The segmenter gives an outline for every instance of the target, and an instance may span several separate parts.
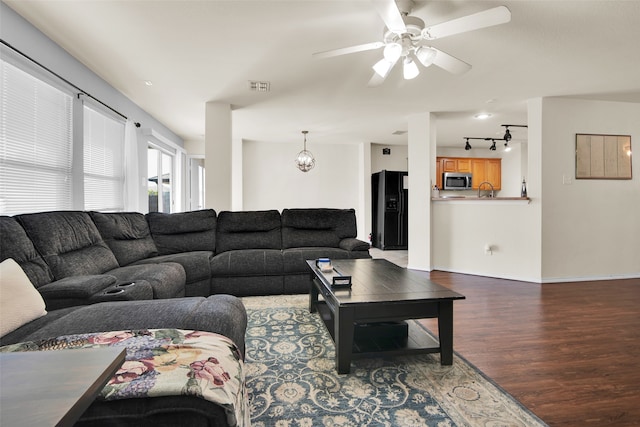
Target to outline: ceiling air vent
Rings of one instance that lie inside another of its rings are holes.
[[[394,135],[403,135],[407,133],[407,131],[402,130],[398,130],[392,133]]]
[[[270,84],[269,82],[257,81],[249,81],[249,87],[251,91],[264,92],[269,92],[270,90]]]

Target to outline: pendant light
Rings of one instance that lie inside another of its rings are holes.
[[[301,131],[304,136],[304,143],[303,150],[298,153],[295,160],[296,166],[303,172],[307,172],[312,169],[315,165],[315,159],[312,153],[306,150],[306,136],[308,133],[308,131]]]

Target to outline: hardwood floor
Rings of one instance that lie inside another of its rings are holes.
[[[454,350],[474,365],[550,426],[640,426],[640,279],[544,284],[532,283],[434,271],[425,275],[433,281],[465,295],[467,299],[454,303]],[[401,264],[403,255],[372,250],[373,257],[384,257]],[[432,319],[423,321],[430,330],[437,332],[437,324]]]

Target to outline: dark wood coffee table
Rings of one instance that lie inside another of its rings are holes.
[[[319,312],[334,340],[336,349],[336,366],[338,373],[349,373],[352,358],[370,356],[427,353],[440,353],[441,365],[451,365],[453,361],[453,301],[466,298],[464,296],[428,280],[423,274],[400,267],[384,259],[354,259],[350,260],[332,260],[333,272],[323,272],[316,268],[315,260],[307,261],[313,281],[310,292],[309,311]],[[408,336],[397,339],[380,334],[370,334],[366,339],[360,340],[354,331],[361,326],[382,325],[381,330],[388,326],[387,322],[437,317],[438,321],[438,339],[433,338],[414,322],[408,322]],[[336,275],[352,276],[352,288],[331,288],[332,278]]]

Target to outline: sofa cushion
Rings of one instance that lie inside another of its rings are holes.
[[[36,287],[49,283],[54,280],[53,274],[43,258],[39,255],[25,231],[15,218],[7,216],[0,216],[0,261],[10,258],[14,259],[22,268],[30,280],[32,284]]]
[[[151,235],[148,224],[144,215],[140,213],[107,213],[91,212],[89,213],[102,237],[105,242],[114,254],[119,264],[123,266],[130,264],[136,261],[157,255],[157,249]]]
[[[284,209],[281,216],[282,220],[282,237],[283,249],[301,247],[339,247],[341,239],[356,237],[357,231],[355,213],[355,209],[340,209],[319,208],[315,209]]]
[[[41,255],[51,270],[56,280],[69,276],[101,274],[105,272],[118,267],[118,263],[114,255],[104,241],[88,213],[76,211],[57,211],[20,215],[16,217],[23,227],[37,250]]]
[[[211,261],[211,277],[259,276],[282,275],[283,271],[282,252],[278,249],[244,249],[246,250],[228,251],[215,255]]]
[[[186,276],[186,283],[191,283],[210,278],[211,275],[210,264],[213,254],[211,251],[191,251],[180,253],[158,256],[138,261],[135,265],[144,264],[154,264],[170,262],[181,264],[184,269]]]
[[[143,329],[170,328],[200,330],[218,333],[232,339],[244,354],[244,337],[247,321],[245,308],[239,299],[228,295],[215,295],[207,298],[197,297],[176,299],[108,302],[78,307],[55,310],[3,337],[0,344],[6,345],[24,341],[34,341],[64,335],[127,329]]]
[[[18,263],[14,260],[10,258],[0,262],[0,336],[3,336],[40,317],[46,315],[45,303],[41,295],[32,284],[27,276]]]
[[[265,211],[224,211],[219,213],[218,217],[216,237],[216,253],[221,253],[226,251],[248,249],[281,249],[282,245],[281,234],[281,221],[279,212],[276,210],[267,210]]]
[[[115,276],[121,282],[134,282],[141,280],[148,282],[152,289],[154,299],[175,298],[185,296],[185,290],[186,276],[184,268],[179,263],[167,262],[166,263],[154,264],[131,265],[110,270],[107,274]]]
[[[146,214],[146,218],[159,255],[193,251],[215,251],[216,243],[216,212],[212,209],[169,214],[154,212]]]
[[[350,259],[350,252],[340,248],[322,247],[304,247],[302,248],[292,248],[283,250],[283,267],[285,274],[300,273],[304,273],[308,274],[310,272],[306,261],[320,258],[341,259]]]

